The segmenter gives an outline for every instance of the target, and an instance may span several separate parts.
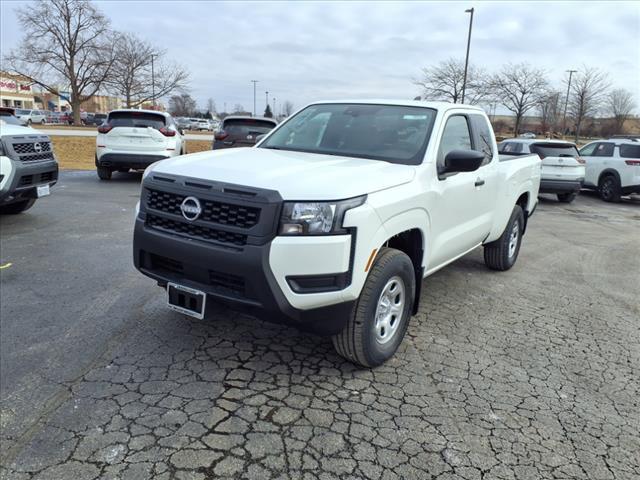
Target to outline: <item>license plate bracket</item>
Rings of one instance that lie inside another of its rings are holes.
[[[40,198],[45,196],[50,195],[50,187],[47,183],[46,185],[41,185],[36,187],[36,190],[37,198]]]
[[[170,309],[201,320],[204,318],[206,303],[206,293],[189,287],[173,283],[167,283],[167,304]]]

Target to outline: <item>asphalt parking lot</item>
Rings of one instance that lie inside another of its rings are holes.
[[[63,172],[51,195],[23,215],[2,217],[0,263],[13,262],[1,271],[0,310],[1,477],[8,479],[203,479],[207,478],[378,479],[567,479],[632,479],[640,476],[640,198],[610,205],[587,193],[568,206],[544,198],[528,227],[517,266],[502,274],[486,270],[479,250],[425,280],[420,314],[413,318],[406,339],[394,359],[375,370],[359,369],[337,357],[328,339],[307,335],[290,328],[268,324],[219,306],[207,321],[190,320],[165,308],[163,291],[133,269],[131,254],[132,225],[140,175],[115,175],[112,182],[99,182],[94,172]]]

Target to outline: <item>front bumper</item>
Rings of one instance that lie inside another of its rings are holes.
[[[29,198],[37,198],[36,190],[38,186],[47,185],[53,186],[57,181],[58,177],[58,165],[56,161],[52,160],[33,162],[24,162],[12,160],[12,164],[13,168],[9,174],[9,178],[3,183],[3,187],[0,191],[0,204],[7,204],[17,202]]]
[[[95,161],[96,167],[103,167],[110,168],[115,170],[120,169],[145,169],[150,165],[158,161],[168,158],[170,157],[165,154],[145,154],[123,153],[104,153],[100,156],[96,155]]]
[[[147,226],[139,215],[135,220],[134,239],[134,264],[141,273],[154,279],[162,286],[172,282],[203,291],[211,298],[230,304],[235,308],[246,311],[268,321],[293,325],[301,329],[323,335],[332,335],[342,331],[356,301],[342,301],[340,291],[332,292],[335,303],[314,308],[295,308],[288,299],[293,293],[286,281],[286,276],[279,272],[277,281],[270,264],[270,257],[279,257],[283,250],[276,254],[272,253],[273,242],[257,245],[245,245],[241,251],[162,232]],[[309,298],[320,294],[309,293]]]
[[[584,178],[577,179],[573,180],[557,180],[545,179],[541,179],[539,193],[553,193],[551,194],[578,192],[582,187],[584,183]]]

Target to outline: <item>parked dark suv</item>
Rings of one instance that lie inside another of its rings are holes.
[[[242,116],[229,116],[223,120],[219,131],[215,133],[212,148],[217,149],[240,147],[250,147],[255,145],[257,137],[268,133],[277,125],[277,121],[270,118]]]

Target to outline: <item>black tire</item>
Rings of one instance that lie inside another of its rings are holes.
[[[27,122],[27,126],[31,126],[32,125],[32,121],[30,118]]]
[[[0,206],[0,213],[5,214],[18,214],[23,212],[27,210],[32,207],[35,203],[36,199],[28,199],[6,205]]]
[[[401,251],[385,247],[380,250],[366,280],[359,298],[343,331],[332,337],[334,347],[339,355],[352,362],[365,367],[374,367],[380,365],[392,357],[401,343],[407,329],[413,305],[415,290],[415,273],[413,265],[409,257]],[[382,300],[383,291],[395,296],[387,299],[392,303],[400,304],[400,317],[393,315],[393,309],[388,310],[389,325],[388,338],[378,338],[378,331],[384,332],[384,328],[376,329],[376,315],[379,304]],[[404,305],[399,303],[403,297]]]
[[[564,203],[571,203],[577,196],[577,192],[571,192],[569,193],[557,194],[558,201]]]
[[[610,174],[602,176],[598,183],[598,193],[601,199],[607,202],[619,202],[621,195],[621,188],[620,183],[616,176]]]
[[[491,269],[501,271],[505,271],[511,268],[515,263],[519,254],[524,226],[524,214],[522,208],[517,204],[513,210],[510,218],[505,229],[500,238],[484,246],[484,258],[486,266]],[[515,231],[517,224],[517,236],[515,245],[512,245],[512,235]]]
[[[97,168],[97,172],[98,176],[101,180],[110,180],[112,176],[112,170],[106,167],[102,167],[98,166]]]

